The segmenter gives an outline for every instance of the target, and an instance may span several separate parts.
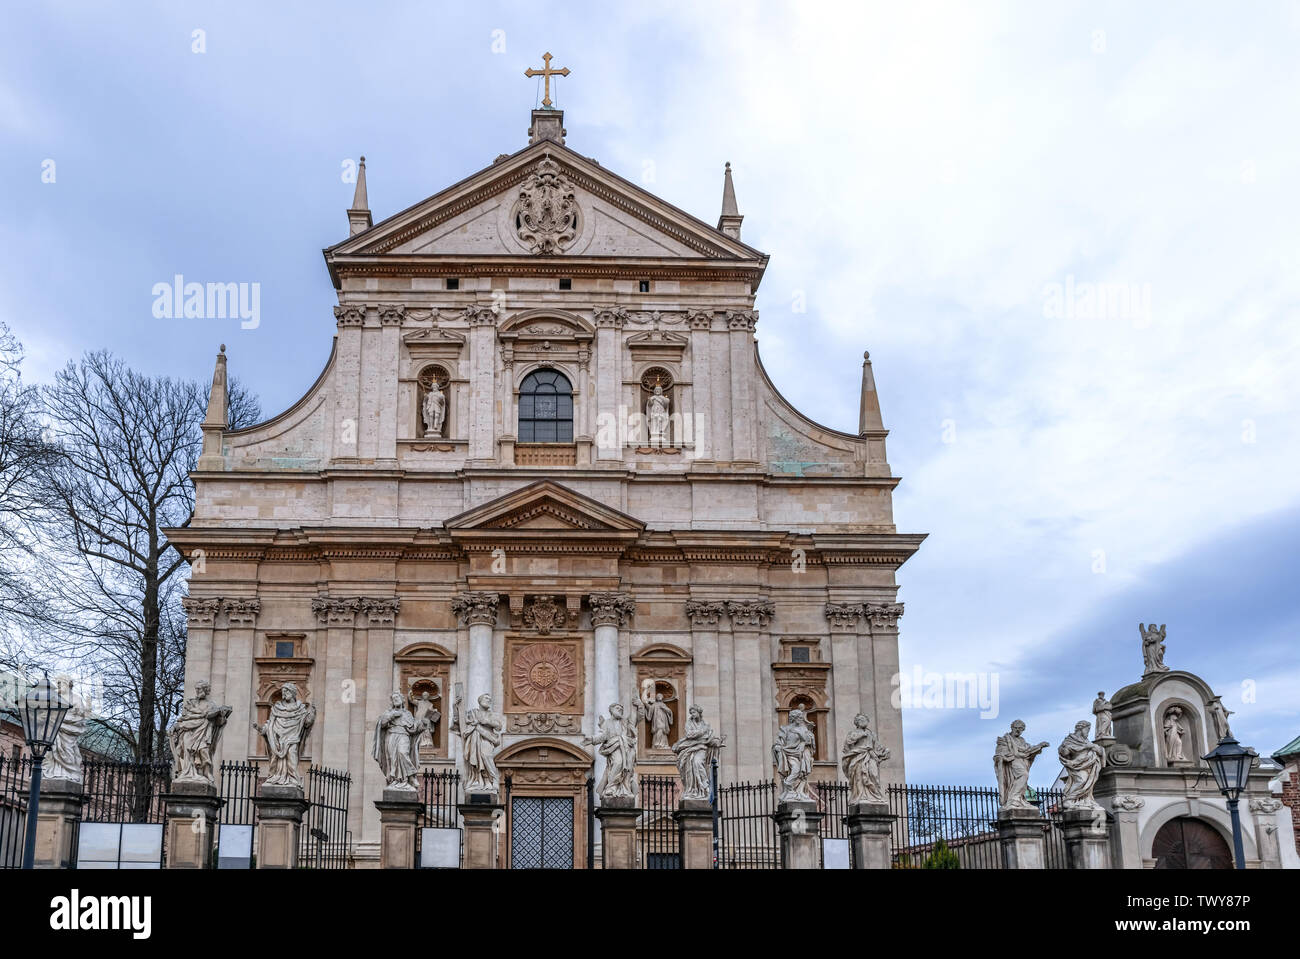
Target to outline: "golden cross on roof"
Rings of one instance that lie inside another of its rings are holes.
[[[544,76],[544,98],[542,102],[543,107],[551,108],[552,104],[549,94],[549,87],[551,76],[568,76],[570,72],[568,68],[551,69],[550,64],[553,56],[548,52],[543,55],[544,65],[543,69],[528,68],[525,72],[525,77]]]

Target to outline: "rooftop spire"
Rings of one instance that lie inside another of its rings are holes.
[[[373,223],[370,211],[368,207],[368,199],[365,166],[365,157],[361,156],[359,164],[353,202],[347,213],[349,222],[350,235],[355,235],[371,227]]]
[[[743,216],[739,214],[731,172],[731,166],[728,161],[725,166],[722,211],[718,222],[717,229],[739,241]]]
[[[205,418],[201,425],[202,437],[202,449],[196,468],[201,471],[222,470],[224,466],[222,436],[228,424],[228,398],[225,344],[221,344],[216,360]]]
[[[869,432],[884,430],[882,416],[871,363],[868,352],[864,351],[860,405],[859,435],[865,435]]]

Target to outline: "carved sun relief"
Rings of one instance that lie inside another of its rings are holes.
[[[564,706],[571,701],[577,689],[578,667],[570,650],[563,645],[552,643],[537,643],[520,648],[515,652],[511,666],[511,683],[514,696],[526,706],[541,711]]]
[[[515,209],[515,224],[519,239],[535,254],[555,254],[563,251],[578,236],[580,211],[576,201],[574,187],[560,171],[558,163],[548,158],[542,160],[521,186]]]

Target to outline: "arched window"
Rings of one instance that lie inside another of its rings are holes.
[[[556,370],[540,369],[528,374],[521,384],[519,396],[518,443],[573,443],[573,405],[572,388],[567,378]]]

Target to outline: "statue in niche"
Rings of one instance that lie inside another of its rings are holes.
[[[1104,691],[1099,691],[1092,707],[1092,711],[1096,718],[1096,740],[1114,738],[1112,714],[1112,704],[1105,696]]]
[[[450,729],[461,737],[463,753],[467,772],[465,787],[466,793],[489,793],[494,794],[498,792],[499,775],[494,759],[496,751],[500,744],[505,723],[503,717],[491,711],[492,700],[490,695],[485,693],[477,698],[477,707],[469,710],[462,721],[459,715],[459,698],[453,703],[453,714]]]
[[[441,714],[434,703],[440,698],[440,694],[436,692],[431,695],[428,690],[423,690],[418,699],[413,698],[409,700],[413,714],[417,722],[424,723],[425,727],[419,735],[418,747],[431,747],[435,745],[432,731],[441,718]],[[414,698],[414,689],[410,695]]]
[[[1169,667],[1164,664],[1166,628],[1163,624],[1158,627],[1153,624],[1149,627],[1140,623],[1139,627],[1143,642],[1144,676],[1156,672],[1169,671]]]
[[[663,694],[655,692],[656,680],[648,679],[642,683],[642,702],[651,727],[652,738],[651,749],[666,750],[672,748],[668,738],[675,715],[669,704],[677,700],[675,695],[665,700]]]
[[[1026,797],[1031,766],[1038,754],[1050,744],[1046,740],[1031,747],[1023,737],[1026,726],[1022,720],[1014,720],[1010,732],[998,737],[993,760],[999,793],[1000,809],[1036,809]]]
[[[617,702],[608,707],[609,718],[601,717],[597,719],[597,732],[591,737],[583,737],[582,744],[597,746],[599,754],[605,758],[606,762],[597,790],[602,800],[638,798],[638,781],[635,767],[637,739],[637,725],[641,718],[640,702],[633,700],[633,717],[627,717],[624,707]]]
[[[429,377],[429,381],[422,406],[422,414],[425,428],[424,433],[425,438],[442,438],[447,404],[446,396],[441,387],[438,376],[434,374]]]
[[[268,778],[263,785],[302,787],[303,781],[298,769],[301,744],[306,741],[317,715],[314,705],[299,702],[297,685],[287,681],[281,688],[280,697],[272,707],[270,716],[264,725],[252,724],[254,730],[263,737],[268,749]]]
[[[212,758],[233,707],[213,703],[209,698],[211,686],[208,681],[199,681],[195,687],[195,695],[185,700],[181,715],[170,731],[168,736],[173,755],[172,782],[195,782],[216,785]]]
[[[649,442],[652,447],[671,445],[670,428],[670,404],[661,384],[657,382],[646,404],[645,413],[649,431]]]
[[[1093,790],[1105,761],[1105,752],[1102,747],[1088,740],[1089,725],[1088,721],[1079,721],[1075,725],[1073,733],[1066,737],[1058,749],[1058,755],[1067,775],[1067,782],[1062,799],[1063,805],[1068,808],[1100,809],[1093,796]]]
[[[854,728],[849,732],[842,750],[842,766],[849,784],[849,803],[887,803],[880,781],[881,764],[890,758],[892,752],[879,742],[874,732],[870,729],[868,716],[859,713],[854,720]]]
[[[682,784],[681,800],[706,800],[710,799],[712,762],[717,758],[718,751],[725,746],[725,736],[718,736],[709,724],[703,720],[703,712],[701,706],[693,705],[689,708],[684,733],[671,748],[675,755]]]
[[[418,743],[421,736],[428,728],[428,719],[418,719],[406,708],[402,693],[394,691],[390,698],[390,708],[379,716],[376,722],[372,754],[383,772],[387,788],[413,792],[417,790],[416,778],[419,766],[418,753]]]
[[[772,748],[773,760],[782,782],[782,789],[778,802],[816,802],[809,790],[808,781],[813,769],[815,750],[815,734],[802,709],[791,708],[788,715],[788,723],[780,727],[776,741]]]
[[[1187,730],[1183,720],[1183,711],[1181,707],[1175,705],[1170,707],[1165,713],[1163,721],[1163,727],[1166,758],[1171,763],[1188,761],[1185,752],[1185,738]]]
[[[1216,739],[1221,740],[1233,737],[1227,717],[1234,713],[1223,706],[1220,696],[1216,696],[1207,703],[1207,709],[1215,731]]]

